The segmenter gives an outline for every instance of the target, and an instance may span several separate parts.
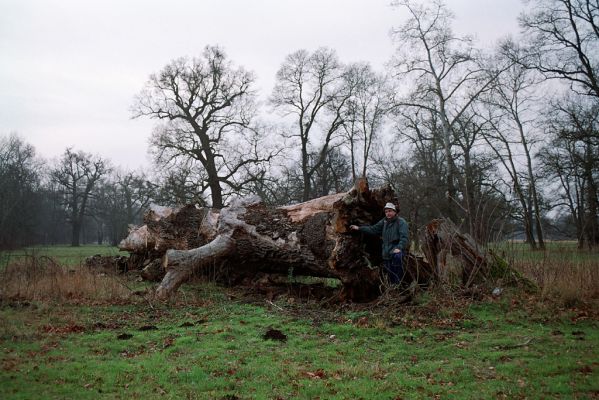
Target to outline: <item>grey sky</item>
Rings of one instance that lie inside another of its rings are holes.
[[[135,94],[139,91],[150,74],[159,70],[174,57],[199,55],[206,44],[222,45],[233,62],[255,72],[262,99],[269,95],[276,71],[286,55],[301,48],[313,50],[322,45],[336,49],[342,61],[368,61],[379,70],[391,56],[394,49],[388,32],[405,18],[405,10],[390,7],[388,0],[174,0],[169,1],[133,0],[0,0],[0,136],[15,132],[35,146],[39,154],[49,158],[59,156],[67,146],[99,154],[124,167],[133,169],[147,163],[147,143],[154,121],[131,120],[129,109]],[[490,46],[501,36],[518,31],[516,17],[522,9],[521,0],[447,0],[447,4],[457,17],[453,28],[458,34],[476,34],[480,46]]]

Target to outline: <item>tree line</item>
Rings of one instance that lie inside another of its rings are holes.
[[[378,72],[367,62],[342,63],[334,49],[298,50],[286,56],[276,74],[275,86],[264,102],[255,89],[255,75],[230,61],[223,48],[208,45],[199,57],[175,59],[150,77],[132,104],[132,117],[156,119],[149,146],[156,170],[150,175],[113,168],[108,160],[70,148],[54,163],[45,166],[32,147],[15,135],[0,139],[0,248],[36,243],[95,241],[117,243],[126,233],[128,224],[138,223],[143,210],[152,202],[168,205],[191,203],[222,208],[231,196],[256,194],[271,205],[298,202],[349,189],[357,178],[366,176],[373,185],[390,184],[399,194],[402,211],[414,230],[434,217],[448,217],[481,242],[521,235],[533,249],[544,248],[547,238],[564,237],[577,238],[580,247],[599,246],[598,192],[599,164],[599,6],[596,0],[533,0],[520,18],[521,35],[502,39],[493,51],[480,50],[472,38],[454,34],[452,13],[442,1],[398,0],[393,5],[407,11],[409,18],[391,33],[396,49],[386,69]]]

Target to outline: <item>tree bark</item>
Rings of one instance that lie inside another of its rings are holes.
[[[218,270],[219,281],[232,285],[257,279],[268,273],[286,278],[303,276],[339,279],[342,285],[340,300],[369,301],[379,296],[383,287],[379,267],[381,260],[381,239],[348,230],[351,224],[373,224],[382,218],[384,203],[396,201],[395,193],[388,187],[370,191],[366,179],[360,179],[349,192],[326,196],[298,204],[276,208],[268,207],[256,197],[235,199],[229,206],[219,210],[186,206],[176,210],[154,206],[144,217],[146,225],[132,231],[119,247],[133,253],[145,268],[143,275],[162,278],[156,293],[159,298],[168,298],[194,274]],[[426,285],[433,279],[445,281],[445,257],[448,253],[459,259],[463,266],[462,280],[465,287],[490,277],[517,276],[507,263],[480,247],[468,234],[462,234],[450,220],[440,219],[427,224],[421,239],[426,259],[409,253],[404,258],[405,275],[404,283]]]
[[[476,283],[480,283],[488,279],[494,280],[501,277],[503,284],[516,283],[521,284],[529,290],[536,290],[537,286],[512,268],[507,262],[497,255],[481,247],[467,234],[460,233],[455,224],[447,219],[436,219],[427,224],[421,233],[424,252],[432,270],[436,281],[443,283],[447,277],[446,255],[450,254],[460,260],[462,265],[462,285],[467,288]]]
[[[441,282],[445,281],[447,276],[446,256],[448,253],[461,260],[463,268],[462,273],[462,284],[467,287],[471,285],[474,279],[480,272],[484,273],[489,270],[490,265],[487,255],[469,235],[460,233],[457,227],[449,219],[437,219],[427,224],[423,232],[424,237],[422,240],[425,254],[435,272],[436,279]]]
[[[338,279],[342,285],[342,298],[354,301],[368,301],[379,296],[381,283],[378,266],[381,261],[381,240],[350,232],[349,224],[372,224],[382,218],[384,203],[396,201],[395,193],[388,187],[371,191],[366,180],[359,180],[351,191],[322,197],[296,205],[274,208],[268,207],[256,197],[237,199],[221,210],[199,209],[189,206],[162,217],[155,210],[145,217],[146,225],[132,232],[120,245],[121,249],[136,253],[150,253],[153,258],[162,256],[162,265],[166,273],[157,290],[159,298],[167,298],[195,273],[214,267],[219,269],[221,278],[229,284],[235,284],[265,273],[286,276],[306,276]],[[407,278],[425,285],[432,275],[428,263],[422,258],[410,255],[406,256]],[[184,220],[189,228],[181,229]],[[163,229],[170,225],[172,229]],[[190,218],[196,221],[189,223]]]
[[[82,224],[78,221],[73,221],[72,224],[71,245],[72,247],[76,247],[80,246],[81,225]]]

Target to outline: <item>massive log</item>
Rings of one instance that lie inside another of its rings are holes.
[[[133,231],[120,245],[121,249],[145,256],[155,261],[146,261],[146,268],[163,269],[165,274],[157,290],[158,297],[166,298],[197,271],[216,269],[220,272],[219,276],[233,283],[264,273],[284,275],[336,278],[342,283],[342,297],[356,302],[373,299],[380,294],[381,281],[379,271],[381,243],[379,239],[349,232],[349,224],[371,224],[382,218],[384,203],[397,201],[395,193],[388,187],[370,191],[366,180],[360,180],[350,192],[327,196],[299,204],[276,208],[268,207],[255,197],[237,199],[221,210],[203,209],[188,206],[170,213],[154,209],[145,218],[146,225]],[[406,280],[427,283],[432,271],[424,259],[410,254],[406,258],[407,269]]]

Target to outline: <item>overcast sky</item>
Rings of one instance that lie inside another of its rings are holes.
[[[206,45],[221,45],[234,63],[256,73],[261,97],[266,98],[272,88],[275,74],[286,55],[299,49],[313,50],[321,46],[335,48],[343,62],[367,61],[380,70],[390,58],[394,49],[389,34],[392,27],[397,27],[406,17],[404,9],[389,6],[390,0],[170,0],[0,0],[0,137],[16,131],[26,142],[35,146],[39,154],[47,158],[57,157],[69,146],[109,158],[117,165],[131,169],[149,164],[146,145],[155,121],[144,119],[131,120],[129,108],[150,74],[158,71],[175,57],[200,55]],[[522,9],[521,0],[446,0],[456,17],[454,29],[458,34],[475,34],[481,47],[490,47],[501,36],[518,33],[517,18]]]

